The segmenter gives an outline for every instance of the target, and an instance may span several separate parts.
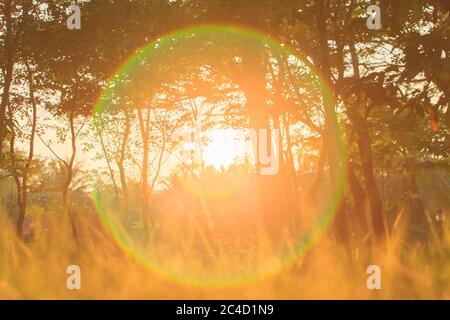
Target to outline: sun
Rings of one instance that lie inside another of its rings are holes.
[[[215,129],[207,133],[209,143],[204,147],[203,156],[204,164],[207,166],[212,166],[217,169],[226,168],[233,164],[239,159],[246,158],[249,154],[249,150],[245,135],[242,130],[234,129]]]

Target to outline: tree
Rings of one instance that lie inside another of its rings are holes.
[[[3,57],[1,66],[2,70],[2,95],[0,105],[0,168],[3,168],[3,145],[6,135],[7,123],[8,121],[6,117],[8,108],[10,101],[10,91],[13,79],[14,66],[16,62],[16,54],[21,42],[21,38],[23,34],[23,29],[32,12],[39,4],[39,2],[34,3],[30,0],[16,2],[11,0],[6,0],[1,7],[2,13],[0,20],[0,25],[2,30],[1,34],[2,34],[1,40]]]

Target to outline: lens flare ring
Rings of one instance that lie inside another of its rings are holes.
[[[283,53],[300,61],[308,72],[307,76],[313,86],[321,93],[323,101],[330,98],[336,106],[333,93],[329,85],[318,69],[305,58],[285,44],[280,43],[264,33],[241,26],[227,25],[199,25],[175,31],[158,38],[145,46],[130,57],[119,67],[110,80],[97,102],[94,112],[94,117],[101,116],[106,110],[108,105],[125,95],[132,86],[142,93],[133,104],[144,103],[149,97],[144,93],[155,83],[148,70],[142,71],[143,65],[148,62],[152,68],[159,64],[174,61],[172,56],[177,50],[177,46],[189,47],[197,41],[207,41],[212,37],[223,37],[223,39],[234,39],[252,44],[259,43]],[[102,203],[102,195],[94,190],[92,197],[97,211],[103,223],[121,247],[149,269],[163,277],[182,284],[204,287],[228,287],[241,285],[267,278],[276,274],[295,263],[305,252],[311,248],[333,219],[342,196],[345,177],[345,170],[340,171],[338,188],[333,192],[327,205],[310,230],[294,243],[294,250],[282,253],[281,264],[277,264],[261,272],[257,271],[231,279],[209,279],[197,274],[193,274],[185,270],[169,270],[155,257],[144,253],[135,245],[125,229],[118,224],[116,219]],[[345,152],[341,132],[336,124],[336,134],[338,142],[338,147],[341,164],[345,163]]]

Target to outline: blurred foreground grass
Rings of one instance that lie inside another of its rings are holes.
[[[35,223],[32,240],[23,241],[18,240],[10,223],[0,221],[0,299],[219,299],[450,299],[450,235],[448,221],[441,231],[429,224],[430,238],[425,242],[407,242],[405,235],[406,224],[399,219],[394,226],[394,230],[384,246],[375,250],[370,255],[361,247],[353,246],[350,259],[346,257],[344,247],[327,235],[322,235],[312,248],[293,263],[282,267],[277,273],[256,281],[250,281],[237,285],[211,288],[206,285],[184,284],[171,280],[144,266],[119,246],[99,222],[86,216],[80,220],[81,231],[78,244],[65,228],[66,222],[60,218],[52,220],[44,226]],[[66,289],[66,267],[73,264],[80,265],[82,272],[82,290],[72,290]],[[366,286],[366,269],[371,263],[381,266],[381,290],[368,290]],[[231,271],[226,268],[239,262],[228,260],[226,254],[211,259],[208,263],[218,271],[217,277]],[[171,263],[187,266],[181,252],[178,256],[167,256]],[[164,260],[167,248],[156,245],[152,250]],[[180,239],[180,244],[185,243],[185,239]]]

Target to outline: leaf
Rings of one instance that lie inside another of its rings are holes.
[[[351,15],[353,19],[354,18],[359,18],[365,16],[366,12],[365,8],[361,7],[357,6],[359,7],[357,7],[353,10]]]

